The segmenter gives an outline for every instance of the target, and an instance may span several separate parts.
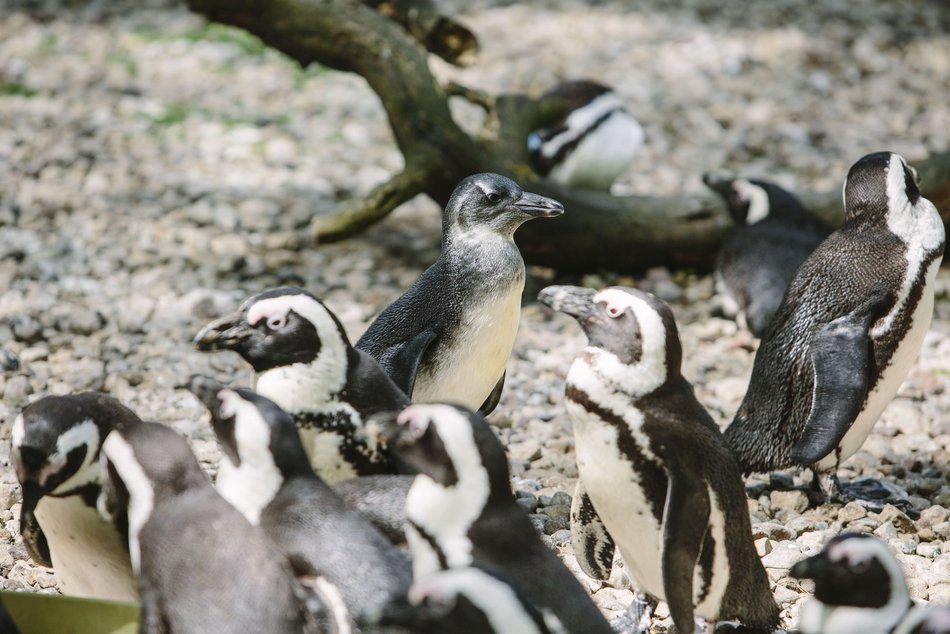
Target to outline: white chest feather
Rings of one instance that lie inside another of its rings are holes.
[[[826,605],[813,598],[805,603],[800,612],[799,629],[802,634],[888,634],[897,625],[908,608],[908,604],[898,605],[889,604],[879,609],[860,608],[845,606],[838,607]]]
[[[521,298],[525,280],[521,276],[518,281],[497,296],[474,309],[466,311],[451,344],[438,350],[439,358],[425,367],[419,374],[413,393],[413,402],[452,402],[462,404],[472,409],[479,408],[492,391],[504,372],[517,334],[521,311]]]
[[[573,150],[565,157],[564,161],[553,168],[550,173],[551,180],[577,186],[608,190],[616,178],[624,172],[643,144],[644,135],[643,130],[639,123],[625,111],[617,110],[596,128],[587,133]]]
[[[101,518],[95,508],[86,506],[78,496],[55,498],[47,496],[41,499],[35,511],[36,517],[46,536],[55,573],[65,595],[128,601],[138,601],[137,583],[133,575],[129,556],[122,539],[113,526]]]
[[[342,446],[348,440],[341,434],[315,428],[300,428],[299,432],[304,448],[313,469],[324,481],[331,484],[340,481],[353,478],[359,475],[351,463],[343,458]],[[354,416],[359,420],[359,416],[354,412]]]

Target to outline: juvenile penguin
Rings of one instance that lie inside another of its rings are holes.
[[[516,502],[511,492],[508,463],[503,447],[481,416],[458,405],[411,405],[396,418],[395,449],[419,471],[407,497],[407,539],[412,553],[414,582],[421,583],[439,570],[477,565],[497,570],[512,578],[532,604],[555,614],[569,633],[609,634],[612,630],[583,588],[554,553],[541,542],[524,510]]]
[[[25,407],[15,420],[12,432],[11,452],[15,469],[23,494],[20,521],[20,532],[27,551],[35,563],[53,568],[64,594],[92,598],[134,601],[138,596],[123,530],[101,518],[96,509],[96,501],[101,489],[99,454],[102,441],[112,429],[140,421],[135,413],[107,395],[91,392],[64,396],[47,396]]]
[[[261,395],[274,401],[294,419],[311,464],[323,480],[331,483],[362,475],[397,472],[398,468],[388,450],[379,443],[379,434],[367,429],[368,421],[374,414],[402,409],[409,402],[407,397],[387,376],[371,356],[352,347],[340,321],[322,302],[303,289],[279,286],[248,298],[236,313],[211,322],[195,336],[194,345],[198,350],[207,351],[226,349],[236,351],[252,366],[256,374],[254,389]]]
[[[574,187],[608,191],[615,180],[624,172],[643,145],[644,133],[641,124],[626,111],[619,97],[608,87],[592,81],[582,80],[561,83],[543,94],[541,99],[560,98],[566,103],[566,114],[548,127],[533,131],[527,141],[532,168],[541,176]]]
[[[132,565],[139,579],[142,608],[140,620],[142,633],[163,632],[189,633],[302,632],[306,621],[298,587],[287,562],[259,528],[250,525],[243,516],[214,490],[182,436],[169,428],[155,423],[139,423],[112,431],[102,444],[103,465],[109,479],[100,496],[100,510],[127,508],[129,549]]]
[[[802,634],[885,634],[913,631],[912,627],[901,627],[901,623],[916,621],[924,617],[920,609],[914,610],[907,586],[899,564],[884,542],[870,535],[850,533],[836,536],[829,541],[820,553],[796,563],[789,572],[793,577],[813,579],[815,584],[814,597],[802,606],[798,625]]]
[[[711,417],[696,399],[691,385],[680,373],[682,352],[672,311],[653,295],[633,289],[614,287],[600,290],[554,285],[543,290],[538,298],[550,307],[576,318],[590,343],[571,366],[567,376],[565,402],[573,423],[578,474],[582,489],[575,497],[575,505],[589,500],[590,508],[572,513],[572,520],[584,523],[572,528],[575,552],[584,569],[597,571],[599,579],[608,576],[615,543],[632,580],[640,589],[667,603],[678,632],[693,632],[694,612],[710,621],[736,619],[752,631],[771,632],[778,623],[778,609],[772,597],[768,580],[753,544],[745,493],[739,467]]]
[[[716,289],[727,316],[744,321],[754,336],[762,337],[781,302],[786,290],[800,265],[831,232],[831,228],[810,214],[793,194],[770,182],[706,173],[703,177],[704,183],[723,198],[736,226],[723,240],[715,264]]]
[[[934,282],[944,251],[944,225],[933,203],[920,195],[915,173],[898,154],[880,151],[861,158],[850,169],[844,187],[845,223],[819,246],[798,270],[756,355],[749,388],[733,421],[723,433],[745,473],[762,472],[798,465],[811,467],[825,497],[862,497],[857,491],[840,488],[835,471],[840,463],[859,450],[885,406],[890,402],[914,363],[930,323],[934,299]]]
[[[346,508],[340,497],[312,471],[292,419],[272,401],[245,389],[225,389],[205,383],[201,395],[211,411],[213,428],[223,452],[215,486],[221,496],[239,510],[251,524],[260,526],[287,557],[298,576],[322,576],[338,589],[350,613],[356,619],[381,613],[384,607],[407,592],[411,579],[410,560],[398,550],[362,515]]]
[[[401,611],[398,619],[388,618],[387,623],[401,625],[414,634],[455,634],[461,632],[468,634],[563,634],[565,630],[558,619],[548,610],[542,612],[532,605],[505,575],[476,566],[468,566],[438,571],[413,584],[407,598],[410,607]]]
[[[521,224],[536,217],[551,218],[564,213],[561,203],[524,191],[510,179],[494,174],[480,174],[464,179],[454,191],[442,215],[442,254],[403,295],[385,309],[355,345],[375,358],[398,386],[416,402],[456,402],[487,415],[497,404],[504,382],[505,370],[518,329],[525,276],[524,262],[512,236]]]

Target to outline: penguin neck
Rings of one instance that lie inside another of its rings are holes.
[[[295,363],[266,370],[257,374],[255,384],[255,391],[275,401],[286,411],[292,413],[324,410],[327,405],[337,402],[345,387],[349,362],[348,346],[338,337],[327,337],[322,342],[321,348],[316,357],[308,363]]]
[[[665,346],[651,338],[644,338],[640,359],[635,363],[625,363],[616,355],[600,347],[588,346],[570,368],[567,381],[588,394],[596,401],[606,404],[614,397],[610,395],[619,395],[623,398],[638,398],[648,395],[679,375],[679,368],[674,368],[670,372]]]
[[[420,474],[416,476],[406,498],[406,518],[422,533],[440,550],[448,567],[468,566],[472,560],[472,544],[468,533],[488,504],[491,496],[490,481],[487,471],[482,468],[458,470],[458,479],[452,486],[444,486],[426,475]],[[415,561],[417,554],[415,550],[413,556]]]
[[[442,253],[444,257],[460,266],[492,269],[505,264],[514,256],[521,262],[521,257],[513,238],[517,225],[498,230],[482,225],[463,227],[456,224],[451,226],[443,233],[442,244]]]
[[[257,452],[242,452],[240,465],[236,465],[226,456],[222,457],[217,476],[216,487],[220,495],[245,516],[251,524],[258,525],[263,511],[271,502],[277,494],[284,482],[284,477],[275,463],[268,449]]]

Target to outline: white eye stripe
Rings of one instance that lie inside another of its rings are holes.
[[[287,321],[287,315],[271,315],[267,320],[266,324],[269,329],[274,330],[278,330],[282,328],[286,325]]]

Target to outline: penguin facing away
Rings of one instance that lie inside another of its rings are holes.
[[[379,435],[366,427],[370,418],[377,413],[402,409],[409,401],[369,355],[352,347],[339,320],[321,301],[303,289],[291,287],[271,288],[248,298],[236,313],[210,322],[195,336],[194,345],[200,351],[229,350],[237,352],[252,366],[256,374],[254,389],[261,395],[274,401],[293,418],[313,467],[323,480],[330,483],[362,475],[395,473],[399,469],[388,450],[378,442]]]
[[[461,632],[468,634],[563,634],[565,630],[558,619],[549,611],[541,612],[526,599],[509,578],[502,574],[477,566],[469,566],[438,571],[413,584],[407,596],[407,604],[396,614],[388,614],[386,624],[400,625],[413,634],[454,634]]]
[[[443,212],[442,231],[442,251],[437,261],[400,297],[383,310],[355,345],[376,359],[394,382],[416,402],[457,402],[488,415],[497,404],[504,382],[505,370],[518,328],[525,275],[524,263],[512,235],[521,224],[534,218],[553,218],[565,212],[561,203],[523,190],[510,179],[494,174],[480,174],[466,178],[457,186]]]
[[[573,423],[580,489],[576,496],[571,520],[585,525],[572,528],[575,552],[584,569],[607,578],[615,544],[635,585],[654,597],[666,601],[678,632],[693,632],[695,612],[709,621],[736,619],[752,631],[771,632],[778,623],[779,612],[752,541],[746,498],[739,467],[711,417],[696,399],[691,385],[680,373],[682,352],[672,311],[653,295],[633,289],[616,287],[600,290],[555,285],[541,291],[539,301],[576,319],[589,339],[588,345],[571,366],[567,376],[565,402]]]
[[[503,447],[482,417],[463,407],[443,404],[420,404],[407,407],[396,418],[395,449],[419,471],[407,497],[407,539],[412,553],[414,582],[419,584],[440,570],[478,566],[504,573],[522,590],[529,601],[540,610],[551,610],[568,632],[592,634],[613,632],[609,625],[580,584],[554,553],[541,542],[523,508],[516,503],[511,492],[508,463]]]
[[[568,186],[609,191],[612,184],[626,169],[643,145],[644,131],[638,121],[625,110],[620,99],[609,87],[587,80],[562,82],[545,93],[542,98],[558,98],[563,100],[568,108],[565,116],[548,127],[533,131],[528,137],[527,142],[532,169],[541,176]]]
[[[112,429],[139,422],[137,415],[114,399],[101,393],[88,392],[74,395],[44,397],[25,407],[13,424],[11,450],[14,466],[23,494],[20,521],[20,532],[27,551],[35,563],[53,568],[64,594],[75,596],[128,601],[136,601],[138,596],[123,529],[103,520],[97,512],[96,501],[101,488],[99,458],[101,442]]]
[[[787,288],[799,267],[811,253],[831,232],[831,228],[808,212],[797,198],[786,190],[769,182],[708,173],[703,176],[704,183],[723,197],[736,227],[725,236],[716,259],[715,269],[716,289],[726,315],[745,322],[754,336],[762,337],[780,304]]]
[[[340,497],[312,471],[292,419],[272,401],[245,389],[226,389],[205,384],[206,392],[203,396],[212,414],[212,425],[223,451],[216,487],[221,496],[239,510],[251,524],[260,526],[287,558],[298,576],[321,576],[338,589],[349,612],[356,620],[381,613],[385,606],[406,593],[411,581],[410,560],[388,541],[386,537],[358,512],[346,508]]]
[[[916,611],[912,614],[913,604],[899,563],[884,542],[868,534],[846,533],[832,538],[819,553],[797,563],[790,569],[790,575],[799,578],[813,579],[815,584],[814,597],[803,606],[800,613],[799,628],[802,634],[885,634],[897,631],[909,632],[913,630],[901,627],[902,623],[923,617]]]
[[[944,251],[944,225],[934,205],[919,194],[915,173],[897,153],[879,152],[865,156],[851,167],[844,186],[845,223],[819,246],[798,270],[756,355],[749,388],[733,421],[723,433],[745,473],[770,471],[796,465],[812,467],[822,492],[833,499],[842,495],[860,500],[860,492],[840,488],[835,472],[839,464],[856,452],[912,367],[929,326],[933,310],[934,282]],[[881,505],[880,499],[865,502]]]
[[[128,514],[128,542],[133,568],[138,576],[142,603],[141,632],[235,632],[303,632],[307,621],[301,601],[301,594],[287,562],[259,528],[250,525],[238,511],[217,494],[200,467],[183,436],[158,423],[140,423],[112,431],[102,445],[102,464],[109,478],[99,498],[99,509],[108,516],[108,510],[125,507]]]

